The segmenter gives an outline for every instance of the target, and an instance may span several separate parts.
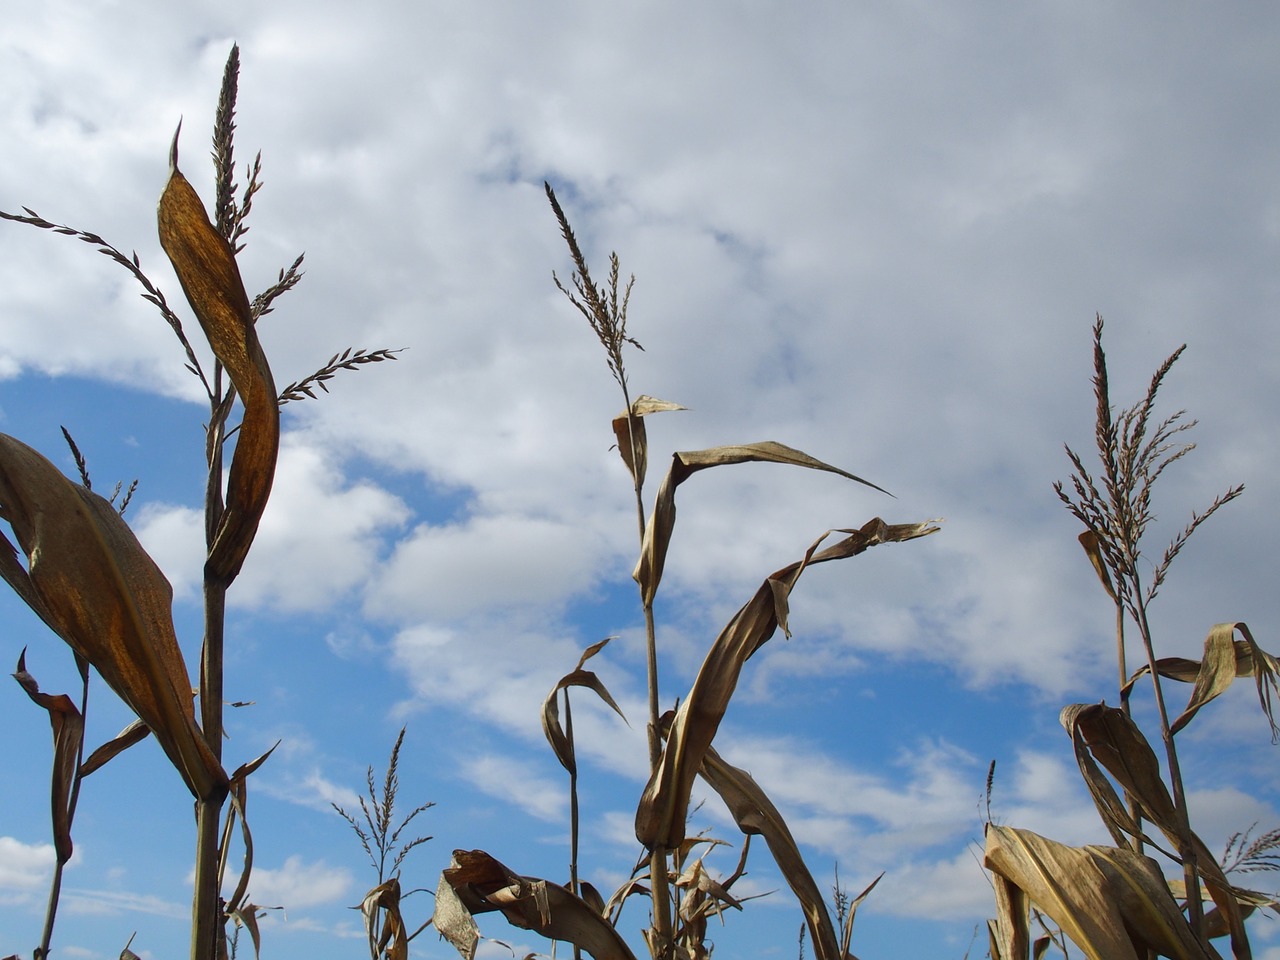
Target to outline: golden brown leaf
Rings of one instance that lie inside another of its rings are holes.
[[[146,738],[150,734],[150,730],[143,721],[135,719],[111,740],[96,749],[82,764],[80,770],[81,776],[85,777],[94,772],[123,751]]]
[[[22,597],[35,596],[38,614],[81,656],[94,666],[106,682],[152,731],[196,798],[210,798],[226,788],[227,777],[195,724],[190,679],[172,626],[170,585],[113,506],[97,494],[71,482],[40,454],[10,436],[0,434],[0,504],[29,563],[26,570],[16,563],[0,566],[0,572]]]
[[[809,565],[852,557],[878,544],[905,541],[930,534],[939,529],[930,522],[889,526],[877,517],[858,530],[829,531],[810,546],[803,559],[772,573],[720,633],[704,661],[688,695],[677,712],[659,764],[644,791],[636,815],[636,836],[646,846],[677,847],[684,838],[685,820],[693,781],[718,728],[746,660],[780,628],[789,635],[787,620],[789,594],[803,572]],[[819,552],[820,545],[833,532],[846,534],[845,538]]]
[[[1220,960],[1218,953],[1196,940],[1154,861],[1127,850],[1101,846],[1069,847],[1025,830],[987,824],[985,865],[1049,916],[1093,960],[1145,960],[1148,948],[1174,960]],[[1009,937],[1001,936],[1001,960],[1023,960],[1026,948],[1016,917],[1009,916]],[[1014,894],[1005,897],[1009,914],[1026,909]]]
[[[361,909],[365,922],[371,956],[376,957],[386,956],[386,960],[408,960],[408,933],[400,910],[401,890],[398,878],[394,877],[370,890],[363,899]],[[382,916],[382,925],[378,926],[379,912]]]
[[[647,469],[647,432],[642,417],[653,413],[686,410],[682,405],[643,395],[632,401],[630,408],[631,416],[625,411],[613,420],[612,424],[620,454],[637,485],[643,484]],[[631,423],[633,418],[636,425],[635,438],[631,436]]]
[[[1127,813],[1120,817],[1124,806],[1092,760],[1101,764],[1137,804],[1145,817],[1156,825],[1178,851],[1186,850],[1194,857],[1203,882],[1214,902],[1221,911],[1232,938],[1232,950],[1237,960],[1247,960],[1251,955],[1240,909],[1232,887],[1216,858],[1192,829],[1183,837],[1174,803],[1161,776],[1159,761],[1139,728],[1121,709],[1108,707],[1104,704],[1071,705],[1062,711],[1061,721],[1072,737],[1078,762],[1105,822],[1116,837],[1122,830],[1132,836],[1138,835]]]
[[[159,238],[216,357],[224,365],[245,408],[231,465],[222,520],[213,535],[205,574],[224,586],[235,580],[250,547],[271,490],[279,444],[279,412],[273,377],[257,338],[249,303],[232,248],[210,222],[200,198],[176,166],[177,137],[175,133],[169,180],[158,204]]]
[[[1236,677],[1254,676],[1256,682],[1260,703],[1269,722],[1273,741],[1279,734],[1271,703],[1271,692],[1277,689],[1277,675],[1280,671],[1276,658],[1259,647],[1246,624],[1242,622],[1227,622],[1217,624],[1211,629],[1205,641],[1203,658],[1200,662],[1192,694],[1184,711],[1170,727],[1175,734],[1193,718],[1200,708],[1224,692]],[[1237,630],[1243,636],[1243,641],[1233,640]]]
[[[675,493],[679,485],[691,475],[706,468],[748,462],[774,462],[834,473],[886,493],[882,488],[850,473],[816,459],[802,452],[773,441],[744,445],[734,445],[673,454],[672,464],[660,488],[644,534],[640,557],[632,577],[641,587],[642,599],[646,605],[652,603],[660,582],[676,518]]]
[[[747,772],[724,761],[713,748],[708,747],[702,762],[700,772],[705,781],[720,795],[740,828],[745,834],[763,836],[778,866],[801,905],[817,960],[843,960],[836,934],[821,891],[814,880],[783,817],[764,792]]]
[[[534,931],[547,938],[578,945],[596,960],[636,960],[615,929],[591,906],[558,885],[536,878],[519,876],[483,851],[455,850],[450,866],[442,872],[441,887],[449,886],[456,895],[456,903],[449,902],[448,911],[462,909],[472,916],[483,912],[500,911],[513,926]],[[474,955],[474,945],[464,950],[468,937],[463,932],[458,940],[450,939],[468,960]],[[457,918],[451,917],[446,923],[457,924]]]
[[[613,638],[607,638],[588,647],[581,657],[575,670],[561,678],[543,702],[542,719],[544,732],[558,760],[570,774],[576,774],[576,759],[572,743],[564,731],[559,718],[559,693],[572,686],[581,686],[592,690],[625,721],[625,716],[603,683],[594,672],[582,669],[584,663],[602,649]]]
[[[40,691],[37,681],[25,668],[25,647],[19,658],[16,671],[13,675],[32,701],[46,710],[50,720],[54,742],[54,756],[51,780],[51,813],[55,850],[59,864],[69,862],[73,852],[70,824],[70,797],[75,777],[77,762],[84,734],[84,720],[79,710],[67,694],[51,695]]]

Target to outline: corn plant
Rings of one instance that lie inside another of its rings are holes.
[[[238,261],[253,200],[262,185],[260,156],[248,167],[242,192],[235,182],[234,135],[240,52],[233,46],[224,71],[213,137],[216,200],[213,219],[178,166],[178,132],[169,150],[169,176],[160,198],[157,218],[160,241],[214,358],[209,370],[201,363],[177,312],[143,270],[138,255],[127,256],[94,233],[48,221],[26,207],[23,214],[0,213],[0,218],[82,240],[130,272],[180,342],[188,370],[198,379],[210,405],[205,437],[207,481],[204,491],[206,556],[203,573],[204,633],[198,680],[198,713],[192,697],[193,683],[174,632],[171,586],[112,503],[92,490],[80,456],[81,483],[68,479],[42,455],[15,438],[0,433],[0,516],[9,524],[18,547],[0,533],[0,576],[72,650],[87,692],[91,667],[128,706],[138,720],[87,757],[83,757],[85,696],[78,707],[69,697],[44,694],[20,657],[16,677],[33,700],[48,711],[54,730],[53,829],[58,866],[37,959],[49,954],[62,867],[72,855],[71,825],[82,780],[129,746],[153,735],[194,797],[197,816],[191,950],[192,960],[213,960],[226,954],[226,922],[246,927],[258,948],[257,907],[248,899],[253,847],[245,815],[248,777],[266,760],[266,754],[228,771],[223,758],[225,608],[227,592],[241,572],[270,496],[280,438],[280,407],[288,401],[314,396],[338,370],[394,358],[395,351],[345,351],[310,376],[278,392],[255,326],[301,278],[301,255],[252,300],[242,283]],[[228,900],[220,896],[237,823],[243,850],[243,868]]]
[[[1086,528],[1078,538],[1115,610],[1119,707],[1103,703],[1067,705],[1060,715],[1085,782],[1115,845],[1073,847],[1012,827],[987,823],[985,863],[994,875],[997,915],[990,925],[991,956],[997,960],[1024,960],[1049,948],[1049,934],[1032,943],[1028,918],[1034,910],[1047,916],[1089,957],[1117,960],[1155,955],[1199,960],[1220,957],[1211,940],[1226,936],[1235,960],[1247,960],[1252,955],[1243,919],[1258,908],[1278,909],[1274,897],[1234,885],[1227,873],[1274,868],[1275,830],[1249,843],[1238,833],[1219,862],[1194,830],[1175,737],[1238,677],[1252,677],[1274,743],[1278,732],[1270,697],[1279,690],[1280,662],[1257,644],[1245,622],[1218,623],[1209,629],[1201,660],[1158,656],[1148,614],[1173,562],[1200,525],[1244,490],[1233,486],[1196,513],[1151,565],[1144,560],[1144,535],[1155,517],[1151,499],[1157,478],[1195,447],[1178,439],[1196,424],[1179,411],[1157,422],[1152,418],[1158,391],[1186,346],[1180,347],[1158,367],[1141,401],[1117,412],[1112,408],[1100,317],[1093,330],[1095,441],[1102,472],[1096,480],[1074,449],[1066,448],[1073,470],[1069,483],[1054,484],[1059,499]],[[1133,718],[1129,701],[1140,684],[1150,688],[1163,750],[1165,773],[1149,740]],[[1167,704],[1165,683],[1172,680],[1193,685],[1186,707],[1174,718]],[[1168,880],[1144,848],[1150,847],[1178,867],[1182,879]],[[1130,673],[1131,629],[1140,641],[1140,665]],[[1149,824],[1162,839],[1152,839]]]
[[[569,689],[585,686],[621,713],[602,681],[584,665],[604,647],[604,640],[587,648],[576,667],[553,687],[543,708],[543,726],[556,757],[570,775],[571,861],[567,885],[520,875],[483,850],[458,851],[441,877],[436,896],[435,926],[466,957],[473,958],[480,936],[475,914],[500,911],[509,923],[583,950],[598,960],[635,957],[618,927],[621,907],[631,896],[647,897],[650,913],[642,934],[648,954],[656,960],[692,960],[708,956],[706,919],[742,905],[730,888],[743,873],[749,838],[761,836],[801,905],[817,960],[844,960],[854,911],[848,908],[837,925],[781,814],[749,773],[724,761],[712,745],[747,659],[780,629],[788,636],[788,598],[803,572],[815,564],[850,558],[876,545],[911,540],[937,531],[932,522],[890,525],[877,518],[860,527],[829,531],[812,542],[801,558],[770,574],[713,641],[695,681],[675,710],[663,711],[654,603],[674,533],[678,486],[705,469],[749,462],[774,462],[831,473],[882,492],[875,484],[783,444],[769,441],[675,453],[648,513],[644,488],[649,456],[645,417],[682,408],[679,404],[630,393],[624,351],[641,346],[628,331],[627,314],[634,278],[623,282],[618,255],[611,255],[607,282],[597,284],[551,186],[545,191],[574,265],[568,285],[552,277],[604,348],[607,368],[623,394],[623,411],[611,421],[613,432],[633,485],[640,542],[634,574],[646,631],[649,778],[636,807],[635,832],[641,851],[633,876],[607,900],[579,879],[577,773]],[[698,851],[718,841],[688,834],[686,826],[695,779],[699,776],[722,798],[745,838],[738,866],[727,879],[717,881]]]

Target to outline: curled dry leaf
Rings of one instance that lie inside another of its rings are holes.
[[[625,716],[603,683],[594,672],[583,670],[584,663],[601,650],[613,638],[607,638],[588,647],[581,656],[576,668],[560,679],[544,701],[542,712],[542,719],[544,732],[558,760],[570,774],[576,774],[576,760],[573,745],[564,730],[559,718],[559,693],[572,686],[586,687],[596,692],[599,697],[625,721]]]
[[[110,502],[69,480],[44,457],[18,440],[0,433],[0,505],[29,564],[25,570],[13,557],[14,547],[0,534],[0,564],[0,574],[79,655],[94,666],[106,682],[150,729],[196,798],[211,798],[226,789],[227,777],[196,725],[190,679],[174,631],[171,614],[172,590],[167,580]]]
[[[1217,859],[1194,831],[1182,837],[1175,805],[1161,776],[1159,761],[1140,729],[1121,709],[1108,707],[1104,704],[1078,704],[1065,707],[1059,718],[1072,738],[1079,765],[1106,825],[1115,837],[1137,836],[1137,830],[1111,785],[1098,768],[1100,763],[1138,806],[1144,817],[1156,825],[1177,850],[1187,850],[1193,855],[1205,886],[1220,911],[1231,936],[1233,954],[1239,960],[1247,960],[1251,956],[1240,907],[1232,887]]]
[[[691,475],[706,468],[748,462],[774,462],[834,473],[886,493],[882,488],[850,473],[816,459],[802,452],[773,441],[766,441],[745,445],[733,445],[673,454],[672,464],[658,492],[653,512],[644,533],[640,557],[632,577],[640,584],[643,603],[651,604],[659,586],[676,518],[675,492],[678,486]]]
[[[448,885],[455,897],[444,897],[444,915],[440,916],[442,900],[437,894],[437,929],[451,941],[468,960],[474,957],[475,943],[464,918],[457,914],[460,908],[468,916],[499,910],[513,926],[534,931],[547,938],[576,945],[598,960],[635,960],[634,956],[617,932],[593,907],[558,885],[537,878],[520,876],[483,851],[455,850],[450,866],[441,873],[441,889]]]
[[[706,657],[690,691],[677,712],[660,761],[643,793],[636,815],[636,836],[647,847],[676,848],[684,838],[686,814],[693,782],[719,727],[745,662],[781,627],[787,635],[788,596],[804,570],[810,565],[852,557],[877,544],[906,541],[936,532],[939,528],[931,522],[890,525],[877,518],[860,528],[829,531],[811,545],[803,558],[771,574],[722,631]],[[844,539],[819,551],[821,544],[833,532],[846,534]]]
[[[150,730],[142,720],[135,720],[129,724],[114,738],[96,749],[81,765],[80,772],[82,777],[87,776],[133,745],[143,740],[150,734]]]
[[[699,771],[703,778],[722,798],[743,834],[763,836],[778,866],[801,905],[817,960],[842,960],[834,927],[822,893],[805,863],[795,840],[780,813],[749,773],[724,761],[713,748],[708,746]]]
[[[216,357],[224,365],[243,403],[244,413],[231,465],[224,512],[217,530],[213,531],[205,574],[225,587],[237,576],[250,547],[271,490],[279,444],[279,411],[273,377],[255,332],[249,299],[240,276],[233,249],[210,222],[201,200],[177,167],[177,133],[171,151],[170,177],[158,206],[159,238]]]
[[[620,454],[638,487],[643,483],[647,470],[647,437],[643,417],[652,413],[687,410],[684,406],[672,402],[660,400],[643,394],[630,404],[630,417],[626,410],[615,418],[612,423]],[[634,439],[631,434],[631,425],[633,416],[636,428]]]
[[[1145,960],[1148,949],[1174,960],[1221,960],[1216,951],[1195,939],[1154,860],[1127,850],[1101,846],[1069,847],[1025,830],[987,824],[984,864],[1003,882],[997,884],[997,901],[1003,916],[997,917],[999,960],[1024,960],[1027,956],[1027,901],[1049,916],[1093,960]]]
[[[361,903],[372,958],[386,956],[386,960],[409,960],[407,930],[400,910],[401,892],[398,878],[393,878],[371,889]],[[378,921],[380,914],[383,920],[379,929]]]
[[[52,728],[54,743],[54,756],[51,780],[51,813],[55,850],[59,864],[69,862],[73,852],[70,823],[70,799],[84,733],[84,720],[79,710],[67,694],[53,695],[41,692],[36,680],[25,668],[25,647],[19,658],[16,671],[13,675],[33,702],[47,711]]]

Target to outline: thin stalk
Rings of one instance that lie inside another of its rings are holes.
[[[579,802],[577,784],[577,767],[576,762],[569,772],[570,782],[570,825],[571,829],[570,844],[570,892],[575,896],[580,896],[578,869],[579,865]],[[572,751],[574,739],[571,699],[566,692],[564,697],[565,703],[565,735]],[[573,946],[574,960],[581,960],[581,950],[576,942]]]
[[[1146,606],[1138,591],[1139,581],[1136,566],[1132,572],[1139,628],[1147,657],[1168,765],[1172,796],[1179,834],[1179,854],[1183,862],[1184,879],[1187,895],[1188,922],[1195,936],[1204,943],[1204,916],[1198,867],[1194,847],[1191,841],[1191,827],[1175,741],[1170,725],[1146,613]]]

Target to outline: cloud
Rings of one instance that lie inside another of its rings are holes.
[[[566,822],[567,802],[566,784],[554,782],[544,774],[545,766],[540,767],[518,757],[488,754],[466,758],[462,762],[459,774],[481,792],[513,804],[540,820],[560,824]]]
[[[0,888],[26,890],[38,888],[46,882],[53,869],[56,858],[53,846],[49,844],[27,844],[10,836],[0,836]]]
[[[235,606],[293,611],[317,611],[327,609],[362,586],[375,569],[384,538],[408,517],[405,503],[370,481],[348,482],[333,455],[293,434],[284,435],[269,508],[263,518],[249,559],[231,597]],[[136,528],[140,540],[169,577],[177,597],[191,598],[197,592],[204,560],[203,511],[171,504],[149,503],[140,510]]]
[[[300,910],[342,900],[352,887],[353,878],[347,870],[330,866],[322,860],[308,861],[299,855],[290,855],[279,868],[266,868],[255,866],[250,879],[250,896],[254,902],[267,906],[283,906],[286,911]]]

